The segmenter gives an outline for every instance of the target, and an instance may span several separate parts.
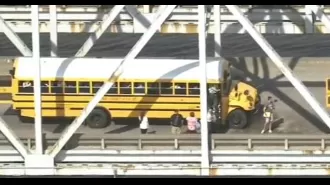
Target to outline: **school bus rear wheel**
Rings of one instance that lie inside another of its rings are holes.
[[[103,108],[95,108],[89,115],[86,119],[86,125],[91,128],[103,128],[107,127],[110,123],[111,119],[110,113],[108,111]]]
[[[243,129],[247,124],[247,114],[241,109],[236,109],[232,111],[231,111],[228,116],[227,119],[229,127],[233,129]]]

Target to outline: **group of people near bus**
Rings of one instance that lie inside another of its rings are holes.
[[[171,131],[172,134],[190,133],[199,133],[200,131],[200,123],[197,117],[195,117],[195,113],[194,112],[190,112],[189,116],[186,118],[185,118],[180,114],[178,110],[176,110],[170,119]],[[149,121],[147,117],[145,111],[141,112],[138,119],[139,119],[139,122],[141,134],[147,134],[149,127]],[[184,126],[186,122],[186,129],[184,129]]]
[[[171,133],[174,134],[179,134],[183,133],[184,123],[186,122],[187,127],[186,128],[185,132],[188,133],[199,133],[200,131],[200,123],[198,119],[198,118],[195,117],[195,113],[194,112],[190,112],[189,116],[186,118],[185,118],[180,114],[178,110],[176,110],[170,119],[171,129]]]
[[[171,131],[172,134],[191,133],[199,133],[201,125],[199,121],[194,112],[190,112],[189,117],[185,118],[180,114],[178,110],[176,110],[170,119]],[[275,104],[278,100],[274,100],[269,96],[263,108],[263,112],[264,124],[261,134],[263,134],[267,131],[272,134],[272,124],[274,120]],[[219,111],[219,97],[220,89],[215,85],[208,88],[208,98],[209,96],[208,103],[208,117],[212,117],[216,118],[220,116],[218,115]],[[145,112],[141,112],[139,118],[141,134],[146,134],[148,130],[149,126],[149,122]],[[208,118],[209,122],[215,119]],[[186,128],[184,131],[183,129],[186,122]]]

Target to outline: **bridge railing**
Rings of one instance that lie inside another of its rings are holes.
[[[199,150],[201,143],[199,134],[166,135],[157,135],[153,134],[136,136],[130,136],[118,134],[112,134],[100,136],[98,135],[75,134],[70,140],[66,146],[66,150],[81,148],[99,149],[104,150],[108,149],[131,150]],[[229,134],[213,134],[210,139],[212,150],[306,150],[328,150],[330,145],[330,136],[326,135],[257,135],[237,134],[233,135]],[[32,150],[34,147],[34,135],[27,135],[23,137],[20,137],[25,144]],[[53,145],[58,139],[60,136],[55,134],[50,136],[45,135],[45,147]],[[2,136],[0,136],[0,146],[10,146],[9,142]]]

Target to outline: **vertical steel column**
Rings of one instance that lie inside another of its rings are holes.
[[[305,25],[305,33],[314,33],[314,24],[313,13],[308,5],[305,5],[305,19],[304,17]]]
[[[198,5],[198,26],[199,48],[199,54],[200,76],[200,95],[201,129],[201,175],[209,175],[209,132],[207,118],[207,91],[206,58],[206,19],[205,5]]]
[[[50,56],[57,56],[58,50],[57,41],[58,43],[57,34],[58,36],[57,29],[57,5],[49,5],[50,23],[50,33],[51,49]]]
[[[277,52],[272,47],[254,27],[252,23],[247,19],[237,6],[233,5],[226,5],[227,7],[238,20],[247,31],[252,37],[259,45],[274,63],[279,69],[287,78],[302,96],[312,108],[330,129],[330,118],[326,110],[320,105],[306,86],[299,79],[285,63],[283,63],[281,58]]]
[[[143,5],[143,13],[150,13],[151,9],[150,11],[150,5]]]
[[[140,39],[133,47],[123,60],[118,66],[114,73],[110,75],[109,81],[105,82],[104,84],[98,91],[93,98],[78,117],[71,123],[71,125],[64,130],[62,135],[50,151],[50,156],[55,157],[59,153],[66,143],[76,131],[87,117],[92,111],[104,96],[113,85],[114,83],[123,72],[125,68],[125,63],[128,61],[134,60],[135,58],[140,52],[159,28],[162,24],[168,17],[177,5],[168,5],[162,12],[155,20],[149,28],[143,35]]]
[[[214,5],[214,28],[215,32],[214,33],[214,43],[215,57],[220,57],[221,55],[221,24],[220,5]]]
[[[324,24],[328,31],[329,34],[330,31],[330,20],[328,16],[324,14],[324,13],[321,8],[317,5],[306,5],[306,7],[308,7],[316,16],[320,21]]]
[[[34,82],[34,93],[35,115],[35,142],[36,148],[35,153],[38,154],[43,154],[43,147],[42,134],[41,103],[41,87],[40,61],[40,51],[39,30],[39,6],[37,5],[31,5],[31,9],[32,29],[32,36],[33,58],[33,64],[35,65],[31,66],[36,69],[35,73]]]

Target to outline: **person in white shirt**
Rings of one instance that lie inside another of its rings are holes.
[[[149,122],[145,112],[143,110],[140,114],[139,118],[140,128],[141,134],[146,134],[148,130],[149,126]]]
[[[268,99],[267,103],[264,105],[263,112],[264,112],[263,116],[265,119],[265,121],[263,129],[262,128],[261,134],[263,134],[266,130],[268,126],[268,132],[271,133],[272,133],[272,124],[274,120],[275,104],[278,101],[276,100],[273,101],[272,97],[269,96]]]

